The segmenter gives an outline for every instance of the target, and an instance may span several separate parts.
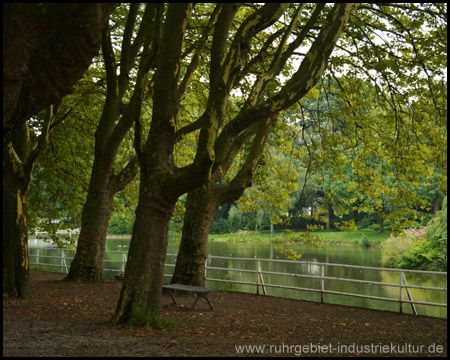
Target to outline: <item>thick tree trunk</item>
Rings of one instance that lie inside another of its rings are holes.
[[[186,209],[181,241],[174,273],[170,283],[175,283],[205,287],[205,261],[207,257],[207,246],[209,229],[218,206],[212,201],[205,190],[199,189],[188,194],[186,202]]]
[[[105,279],[103,262],[108,225],[113,208],[113,204],[114,194],[124,188],[135,176],[137,172],[138,166],[137,158],[132,159],[126,167],[122,170],[120,174],[112,176],[112,162],[105,161],[101,155],[97,154],[94,162],[88,194],[83,210],[82,215],[81,231],[78,240],[77,251],[71,265],[69,273],[64,280],[68,281],[85,282],[103,282]]]
[[[28,241],[27,234],[27,222],[29,193],[33,168],[46,148],[50,131],[66,116],[56,119],[52,106],[46,114],[44,123],[40,130],[40,134],[37,139],[33,141],[27,123],[15,128],[10,141],[3,152],[3,292],[10,296],[26,298],[30,296],[29,279]]]
[[[146,144],[142,143],[143,125],[141,119],[136,119],[135,136],[135,147],[139,160],[141,170],[139,199],[122,290],[116,312],[112,319],[113,323],[151,324],[153,317],[158,315],[161,299],[164,268],[168,239],[169,222],[178,197],[195,187],[199,181],[194,178],[194,166],[176,170],[173,160],[173,152],[176,135],[176,118],[179,98],[178,85],[181,52],[185,30],[189,21],[192,4],[185,3],[181,4],[169,4],[160,43],[172,45],[162,47],[158,57],[157,68],[154,77],[154,86],[152,123]],[[208,174],[213,162],[200,156],[195,163],[205,167],[202,171],[197,171],[196,175],[202,178]],[[207,137],[204,131],[200,133],[199,148],[208,143],[209,136],[216,136],[214,131]]]
[[[81,231],[78,240],[77,251],[68,274],[64,280],[80,282],[103,282],[105,279],[103,261],[108,224],[112,212],[114,192],[108,188],[107,184],[104,179],[98,177],[98,173],[95,177],[96,172],[93,172],[93,176],[89,193],[83,209],[82,218]]]
[[[9,296],[14,297],[26,298],[30,297],[29,276],[28,242],[27,233],[27,223],[28,201],[31,178],[30,172],[26,171],[18,166],[17,160],[10,157],[11,152],[3,151],[3,293]]]
[[[158,315],[161,300],[164,269],[168,240],[169,223],[177,198],[172,198],[165,196],[162,187],[158,187],[154,181],[147,181],[141,178],[141,188],[139,198],[139,204],[136,210],[136,218],[132,235],[123,285],[115,315],[112,320],[113,323],[129,323],[137,325],[149,325],[153,317]]]

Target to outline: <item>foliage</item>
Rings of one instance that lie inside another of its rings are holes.
[[[346,32],[339,42],[339,50],[332,55],[328,74],[302,102],[294,105],[271,135],[269,148],[255,175],[255,185],[240,203],[246,221],[240,227],[265,229],[270,220],[276,223],[289,216],[292,226],[315,224],[327,213],[325,204],[331,205],[332,224],[373,213],[399,228],[406,225],[401,219],[411,220],[420,214],[408,208],[427,198],[428,204],[433,198],[423,193],[418,198],[408,182],[422,185],[430,179],[425,160],[404,165],[418,156],[431,156],[442,165],[432,173],[440,172],[432,189],[445,188],[445,168],[446,131],[441,131],[446,110],[446,84],[438,81],[445,58],[441,49],[443,41],[430,41],[429,38],[442,39],[446,33],[442,19],[443,5],[387,6],[364,3],[352,16]],[[105,65],[101,58],[97,59],[76,88],[69,104],[75,111],[63,129],[56,129],[50,149],[50,161],[41,162],[46,174],[33,181],[31,214],[30,224],[37,227],[37,221],[51,211],[53,219],[68,217],[79,220],[88,182],[86,178],[93,161],[93,134],[105,97]],[[204,77],[209,72],[206,56],[196,72],[179,110],[178,127],[189,125],[202,114],[209,93]],[[121,55],[120,45],[125,35],[125,22],[131,7],[125,4],[117,7],[111,18],[111,35],[118,66]],[[178,167],[186,166],[194,156],[198,132],[187,133],[176,145],[173,158]],[[212,6],[196,4],[191,26],[187,29],[189,42],[197,42]],[[129,159],[135,130],[126,138],[127,150],[119,153],[115,168],[120,170]],[[238,112],[244,98],[231,96],[225,122]],[[143,106],[144,127],[147,131],[152,110],[151,97],[146,97]],[[237,222],[232,226],[222,219],[219,225],[212,225],[212,231],[224,233],[238,230]],[[425,171],[425,176],[418,180],[416,175],[401,179],[402,168]],[[267,32],[252,46],[251,53],[254,57],[271,32]],[[251,81],[246,79],[238,85],[245,97],[251,92]],[[311,218],[301,215],[302,207],[318,209]],[[291,61],[283,71],[283,76],[290,75],[296,66]],[[135,82],[137,73],[136,65],[129,73],[131,86]],[[424,146],[413,141],[413,146],[403,147],[414,137],[420,139]],[[243,18],[252,12],[244,6],[239,16]],[[272,91],[283,83],[283,78],[276,78]],[[143,6],[137,12],[136,27],[142,17]],[[127,200],[137,202],[137,189]],[[187,67],[191,59],[188,55],[183,61],[183,67]],[[304,11],[312,14],[313,6],[306,5]],[[394,72],[401,67],[409,68],[409,72]],[[64,184],[55,184],[55,174],[65,174],[56,178]],[[268,66],[268,56],[260,66]],[[393,95],[389,100],[389,90],[396,90]],[[389,162],[400,166],[388,168]],[[427,31],[419,30],[427,23]],[[58,150],[65,143],[66,150]],[[412,115],[409,120],[403,113]],[[55,194],[48,194],[50,187]],[[375,151],[376,157],[369,157]]]
[[[239,284],[232,283],[228,282],[219,282],[217,286],[217,289],[221,291],[233,292],[237,292],[241,290]],[[229,273],[224,274],[221,272],[215,277],[218,279],[228,280],[232,280],[232,278]]]
[[[437,216],[428,223],[427,227],[416,231],[407,231],[395,237],[391,237],[382,247],[382,265],[388,267],[395,267],[411,269],[445,271],[447,267],[447,203],[445,197],[443,205],[443,210],[439,212]]]
[[[310,246],[314,248],[318,248],[327,249],[327,246],[322,244],[322,240],[320,236],[316,234],[314,235],[310,233],[309,229],[305,232],[299,232],[288,236],[287,244],[298,243],[305,243]],[[294,249],[289,249],[285,247],[286,243],[285,241],[282,246],[275,246],[274,248],[280,252],[280,253],[284,254],[287,259],[292,260],[298,260],[303,256]]]
[[[132,233],[134,218],[133,216],[122,216],[118,214],[113,214],[109,223],[108,230],[108,234],[130,234]]]
[[[370,247],[371,245],[370,241],[366,235],[363,235],[363,236],[360,241],[360,246],[366,248]]]
[[[442,210],[438,212],[437,216],[433,219],[427,224],[427,230],[425,235],[427,240],[430,244],[431,249],[430,250],[435,256],[432,257],[432,267],[437,268],[443,270],[447,268],[447,197],[444,197],[443,203]]]

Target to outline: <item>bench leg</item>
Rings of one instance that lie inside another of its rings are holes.
[[[175,299],[174,295],[171,290],[165,289],[164,288],[163,293],[165,292],[168,293],[171,297],[173,301],[174,304],[177,305],[176,299]]]
[[[197,296],[191,308],[191,310],[193,310],[196,304],[200,297],[201,298],[205,298],[207,301],[211,309],[211,310],[215,310],[214,309],[208,297],[206,296],[208,295],[201,295],[197,294]]]

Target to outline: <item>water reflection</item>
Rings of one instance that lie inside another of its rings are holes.
[[[380,267],[380,248],[364,248],[357,246],[331,246],[327,249],[312,248],[305,245],[295,245],[295,249],[302,254],[301,263],[294,263],[261,261],[261,272],[275,272],[311,276],[320,276],[322,271],[321,265],[315,263],[358,265],[370,267]],[[339,281],[335,279],[325,280],[324,284],[325,290],[343,293],[363,294],[376,297],[389,298],[399,298],[399,287],[393,287],[384,285],[370,284],[363,281],[399,284],[399,273],[366,269],[364,270],[348,267],[326,266],[324,270],[324,276],[332,278],[345,278],[358,280],[362,282]],[[250,242],[236,242],[210,241],[207,250],[209,255],[236,258],[231,260],[213,258],[208,260],[208,267],[232,269],[257,270],[257,261],[245,261],[237,258],[248,258],[284,260],[284,256],[275,249],[273,244],[254,241]],[[334,294],[325,294],[324,302],[384,310],[399,311],[399,303],[362,298],[358,298]],[[268,274],[263,274],[263,283],[320,290],[322,284],[320,279],[300,276],[292,276]],[[447,277],[424,274],[416,274],[406,273],[408,285],[436,287],[447,287]],[[257,277],[255,273],[238,272],[229,270],[208,270],[207,277],[212,278],[257,283]],[[304,291],[266,287],[268,295],[316,301],[320,301],[320,292]],[[447,292],[411,289],[411,294],[414,300],[438,303],[447,303]],[[106,245],[106,251],[128,251],[130,237],[115,238],[108,238]],[[425,315],[447,317],[447,308],[420,305],[416,305],[419,315]],[[106,263],[105,268],[120,271],[124,269],[120,264],[113,261],[122,261],[122,253],[107,253],[104,259],[112,261]],[[232,288],[239,291],[255,293],[257,287],[253,285],[237,284]],[[173,274],[173,265],[177,257],[168,256],[166,262],[166,274]],[[179,245],[174,242],[170,242],[167,253],[177,254]],[[412,313],[411,305],[403,303],[403,312]],[[112,278],[117,272],[106,271],[105,275]],[[219,283],[208,281],[207,286],[217,287]],[[402,299],[407,299],[406,290],[403,290]]]

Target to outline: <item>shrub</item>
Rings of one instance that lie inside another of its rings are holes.
[[[445,196],[442,211],[439,211],[436,217],[429,221],[426,228],[413,229],[407,230],[395,237],[390,237],[382,247],[382,255],[381,262],[384,267],[394,267],[412,269],[440,271],[445,271],[447,267],[447,199]]]
[[[370,241],[366,235],[363,235],[363,236],[359,242],[360,246],[366,248],[370,247],[371,246],[371,242]]]
[[[381,262],[382,266],[387,267],[395,268],[400,267],[399,263],[402,263],[402,256],[408,253],[416,242],[423,241],[425,232],[425,227],[418,229],[414,229],[408,230],[396,236],[391,235],[387,240],[381,247],[381,255],[382,253]]]
[[[111,218],[108,226],[108,230],[107,230],[109,234],[121,235],[124,234],[131,234],[133,230],[134,218],[133,216],[129,216],[114,214]]]

